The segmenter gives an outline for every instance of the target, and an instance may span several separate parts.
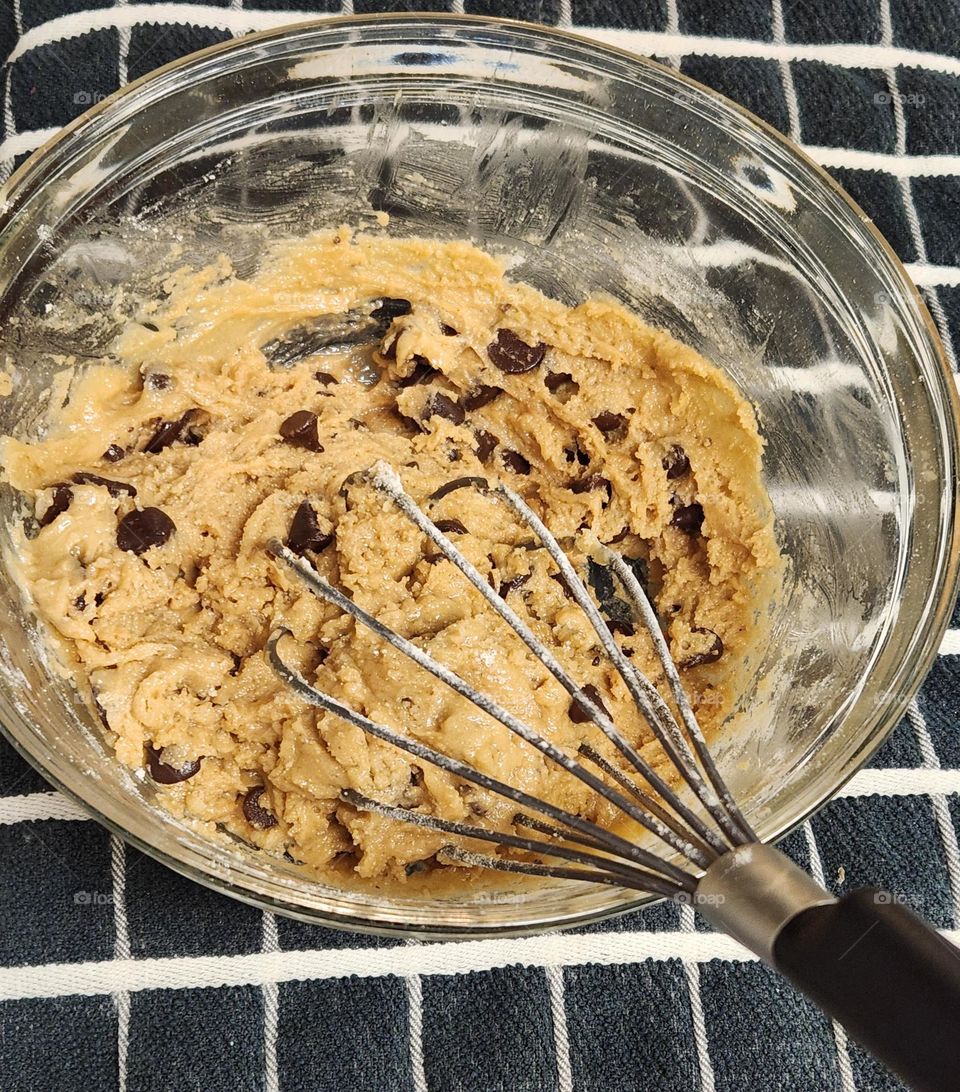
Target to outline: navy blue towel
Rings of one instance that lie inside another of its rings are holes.
[[[204,1092],[621,1092],[890,1090],[901,1087],[796,992],[730,941],[695,922],[691,908],[668,905],[550,938],[416,945],[344,934],[262,914],[183,880],[111,836],[58,796],[0,740],[0,1088],[5,1092],[196,1090]],[[960,341],[960,4],[926,0],[453,0],[453,10],[517,17],[604,34],[627,49],[671,59],[682,71],[734,98],[801,142],[856,198],[895,247],[928,301],[953,364]],[[869,881],[887,886],[956,938],[960,919],[960,717],[960,612],[920,697],[884,748],[831,805],[787,839],[789,853],[838,893]],[[370,0],[211,0],[210,5],[103,0],[6,0],[0,7],[0,50],[4,56],[2,174],[95,100],[169,60],[240,33],[327,11],[436,10],[444,0],[383,4]]]

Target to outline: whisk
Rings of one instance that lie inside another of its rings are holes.
[[[385,497],[441,551],[556,679],[623,760],[622,768],[585,742],[573,758],[408,639],[385,626],[276,538],[267,543],[269,553],[293,572],[310,591],[343,611],[585,784],[664,846],[664,857],[599,824],[524,791],[369,718],[315,687],[281,658],[279,644],[290,632],[282,628],[272,633],[267,649],[274,670],[303,700],[432,765],[517,804],[512,833],[448,819],[371,798],[348,788],[340,796],[355,808],[452,836],[438,859],[507,872],[612,885],[690,903],[713,925],[734,937],[796,985],[914,1088],[941,1091],[960,1085],[960,952],[886,891],[866,887],[836,899],[775,848],[761,843],[718,771],[665,640],[655,611],[633,571],[618,554],[596,542],[590,548],[610,569],[650,639],[676,712],[654,684],[623,654],[585,584],[553,535],[524,499],[504,484],[475,477],[458,479],[437,490],[434,499],[460,488],[477,489],[506,504],[544,547],[684,787],[682,791],[650,764],[618,729],[602,703],[578,685],[543,642],[409,496],[394,468],[380,461],[358,477]],[[479,853],[456,844],[463,839],[484,841],[526,854],[523,858]]]

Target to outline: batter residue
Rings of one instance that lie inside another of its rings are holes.
[[[366,609],[452,667],[569,753],[603,738],[465,580],[388,501],[351,476],[382,458],[398,469],[404,485],[581,682],[589,684],[628,737],[649,747],[649,733],[550,562],[503,505],[467,489],[427,502],[440,485],[460,476],[502,477],[534,506],[580,565],[590,536],[617,546],[649,588],[706,730],[730,712],[734,679],[765,607],[757,588],[778,563],[754,411],[721,372],[693,351],[609,301],[593,298],[571,309],[505,277],[502,263],[467,243],[357,236],[344,229],[277,247],[252,279],[238,280],[227,262],[171,276],[163,302],[149,304],[120,337],[114,362],[76,369],[67,403],[41,438],[4,440],[5,474],[34,506],[20,540],[25,586],[77,674],[88,681],[118,760],[145,771],[172,812],[296,860],[324,878],[350,869],[367,878],[401,878],[436,867],[433,856],[449,837],[360,812],[339,799],[343,788],[450,818],[510,828],[515,806],[412,759],[328,714],[308,708],[278,681],[263,652],[270,632],[281,624],[294,633],[283,654],[324,689],[371,717],[517,786],[603,823],[615,818],[605,803],[486,715],[299,585],[263,548],[279,536]],[[602,567],[591,566],[593,582],[620,645],[655,679],[655,661]]]

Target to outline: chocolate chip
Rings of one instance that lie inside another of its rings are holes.
[[[595,490],[606,489],[609,498],[611,491],[611,484],[608,479],[599,474],[592,474],[582,478],[578,479],[571,483],[570,488],[571,492],[575,494],[584,494]]]
[[[84,593],[81,593],[73,602],[74,608],[81,613],[85,611],[86,607],[86,598]]]
[[[192,411],[187,411],[180,419],[161,422],[156,431],[144,447],[144,453],[156,454],[175,443],[180,438],[183,431],[194,415]]]
[[[152,779],[157,783],[167,785],[181,783],[191,778],[199,772],[202,760],[198,759],[186,762],[178,767],[163,762],[161,758],[163,751],[148,743],[146,748],[147,768]]]
[[[52,499],[43,516],[38,519],[39,527],[45,527],[54,521],[69,508],[73,498],[73,492],[67,484],[59,483],[54,486]]]
[[[567,580],[563,574],[559,573],[554,573],[549,576],[559,584],[566,598],[573,599],[573,593]]]
[[[574,699],[570,704],[568,712],[571,721],[578,724],[591,722],[591,715],[578,700]],[[581,688],[583,692],[609,719],[610,715],[602,700],[598,690],[593,684],[588,683]]]
[[[335,539],[333,534],[320,532],[317,515],[309,501],[303,500],[299,506],[292,520],[286,544],[294,553],[301,555],[307,550],[319,552],[326,548]]]
[[[398,337],[399,335],[391,338],[389,344],[381,347],[380,351],[380,355],[386,359],[391,361],[396,359],[396,352]]]
[[[635,635],[635,625],[630,621],[619,618],[612,618],[606,620],[607,627],[611,634],[615,634],[619,633],[627,637],[631,637]]]
[[[123,459],[126,454],[125,450],[116,444],[111,444],[102,455],[102,459],[109,462],[114,463]]]
[[[690,470],[690,464],[689,459],[681,445],[674,444],[662,461],[662,465],[669,480],[675,480],[686,476]]]
[[[623,416],[614,412],[605,410],[593,419],[593,423],[603,435],[608,437],[618,432],[625,430],[627,423],[627,419]]]
[[[110,728],[108,717],[105,709],[95,692],[92,695],[93,704],[98,717],[103,726],[108,729]]]
[[[94,599],[94,603],[95,607],[100,607],[106,599],[106,592],[96,592]]]
[[[530,578],[530,574],[526,574],[512,577],[500,583],[499,594],[501,598],[506,599],[510,592],[517,590],[528,582]]]
[[[436,862],[434,857],[427,859],[411,862],[404,866],[404,870],[407,877],[411,877],[417,874],[430,870]]]
[[[430,396],[425,405],[421,416],[421,420],[428,420],[435,415],[448,420],[457,426],[465,420],[465,410],[460,404],[441,392],[435,392]]]
[[[314,373],[314,377],[320,384],[325,386],[338,383],[338,381],[335,377],[328,373],[323,371],[318,371]]]
[[[564,454],[567,462],[571,463],[575,461],[582,466],[590,465],[590,455],[578,447],[565,449]]]
[[[478,459],[482,462],[487,462],[499,443],[498,438],[486,430],[476,430],[475,435],[477,446],[476,454]]]
[[[518,335],[509,329],[498,329],[496,340],[487,346],[486,351],[491,362],[500,370],[508,374],[520,374],[528,372],[540,365],[544,358],[547,347],[542,341],[533,347],[521,340]]]
[[[445,519],[436,521],[435,527],[444,534],[449,534],[453,533],[460,534],[466,534],[469,532],[462,522],[456,519]]]
[[[572,374],[559,372],[550,372],[544,378],[544,384],[551,393],[555,392],[564,385],[574,383]]]
[[[145,381],[147,386],[155,390],[164,390],[169,388],[172,384],[172,380],[169,375],[162,373],[152,373],[147,376]]]
[[[405,388],[423,383],[438,374],[438,370],[422,355],[417,354],[412,357],[415,366],[409,375],[396,379],[397,386]]]
[[[77,472],[72,477],[72,481],[79,485],[91,485],[106,488],[112,497],[119,498],[125,494],[131,497],[136,497],[137,493],[136,487],[129,483],[104,478],[96,474],[85,472]]]
[[[156,507],[149,507],[141,510],[134,510],[123,517],[118,524],[117,543],[120,549],[140,555],[151,548],[165,544],[176,529],[174,522],[166,513]]]
[[[502,388],[490,385],[480,385],[466,394],[463,400],[463,404],[466,410],[473,411],[488,405],[503,394]]]
[[[152,332],[159,332],[159,327],[152,322],[146,321],[141,322],[142,327]]]
[[[703,628],[693,628],[691,632],[713,636],[713,642],[710,648],[702,653],[698,653],[679,664],[680,668],[690,668],[715,662],[720,659],[724,651],[724,645],[718,634],[711,630]]]
[[[505,466],[510,470],[518,474],[525,475],[529,474],[532,465],[521,453],[508,449],[501,453],[501,457]]]
[[[453,327],[445,323],[441,323],[440,328],[443,335],[449,337],[458,336],[458,331]]]
[[[316,453],[323,452],[324,448],[319,442],[318,419],[316,414],[308,410],[300,410],[287,417],[281,424],[279,430],[281,436],[288,444]]]
[[[443,484],[431,494],[428,499],[431,501],[436,501],[457,490],[465,487],[475,485],[484,489],[488,488],[488,483],[486,479],[478,476],[464,476],[452,480]]]
[[[250,825],[261,830],[269,829],[277,824],[277,819],[272,813],[260,805],[259,801],[266,788],[265,786],[257,786],[248,790],[243,799],[242,810],[245,818]]]
[[[382,297],[379,302],[378,306],[371,311],[371,317],[378,320],[391,320],[410,313],[412,309],[412,303],[408,300],[400,298]]]
[[[699,502],[687,505],[683,505],[676,508],[670,520],[672,526],[685,533],[692,536],[700,533],[704,519],[704,511]]]

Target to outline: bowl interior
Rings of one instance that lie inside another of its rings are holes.
[[[398,17],[321,23],[221,47],[169,68],[95,111],[19,173],[9,186],[0,237],[0,312],[15,391],[0,403],[0,432],[28,428],[49,399],[58,355],[97,356],[107,351],[118,323],[104,315],[116,284],[154,293],[165,270],[226,253],[242,274],[252,273],[268,241],[342,223],[372,225],[374,211],[389,214],[388,233],[465,237],[512,258],[512,274],[571,304],[596,291],[607,292],[725,368],[757,408],[767,443],[766,478],[789,568],[785,588],[769,605],[769,641],[750,663],[739,712],[715,747],[723,771],[763,836],[777,836],[803,817],[854,771],[900,714],[938,641],[955,569],[953,477],[956,438],[949,393],[929,321],[894,259],[837,190],[778,138],[728,103],[655,65],[541,29],[442,17],[412,21]],[[635,902],[624,893],[568,884],[429,900],[334,890],[305,881],[284,863],[204,841],[153,804],[149,785],[110,762],[86,709],[49,663],[16,585],[4,584],[1,717],[16,744],[54,779],[136,843],[197,879],[264,905],[351,927],[510,932],[587,920]],[[18,500],[6,487],[0,500],[5,537]],[[51,300],[68,323],[47,321]]]

